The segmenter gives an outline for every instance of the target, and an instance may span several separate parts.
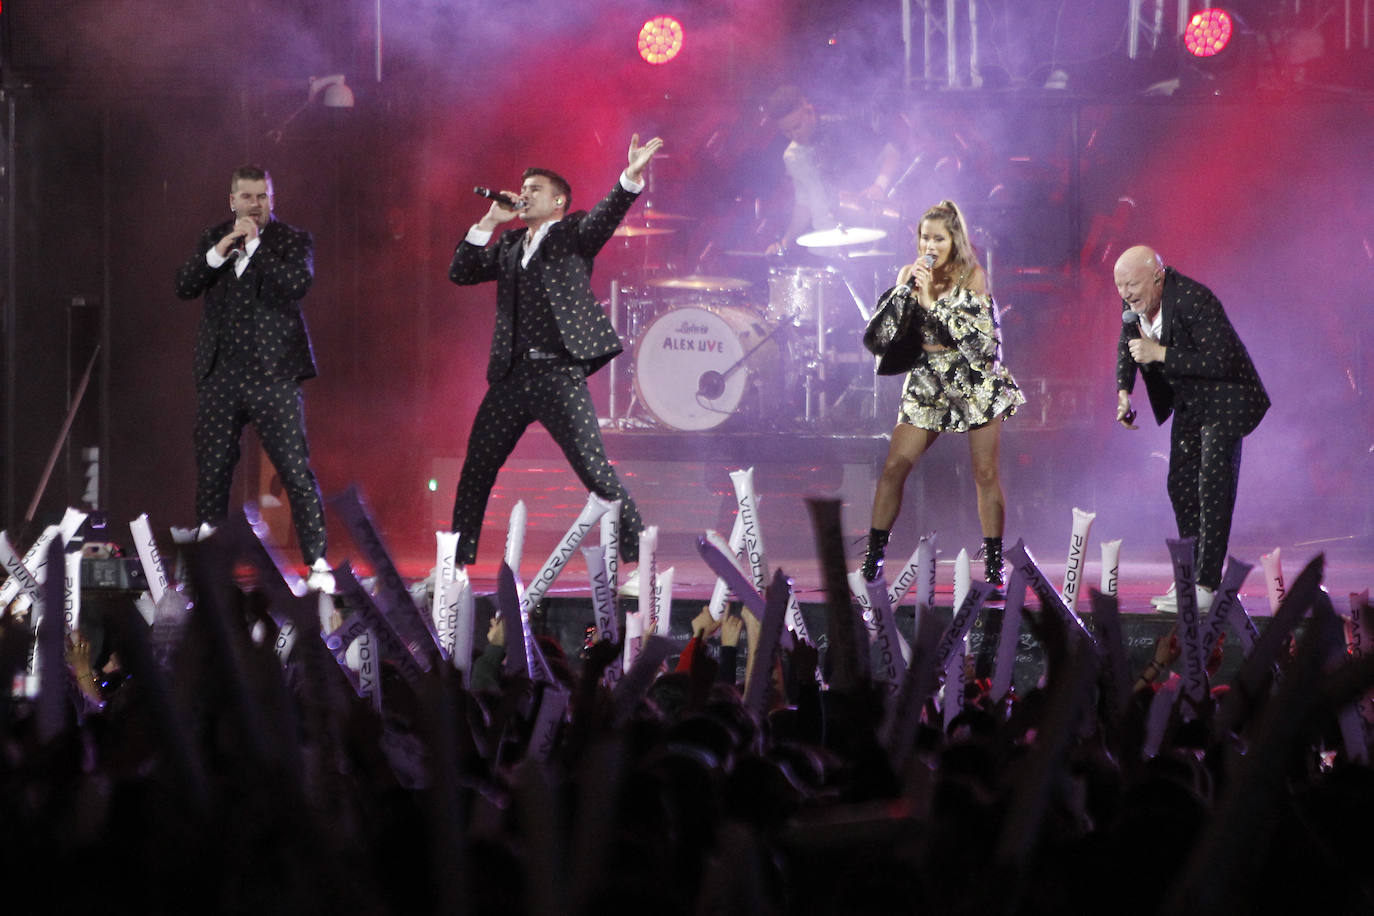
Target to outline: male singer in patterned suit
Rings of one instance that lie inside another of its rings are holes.
[[[591,211],[568,212],[572,191],[566,179],[547,169],[526,169],[520,192],[496,201],[457,246],[448,277],[460,286],[497,280],[496,318],[487,371],[488,389],[474,418],[454,507],[453,530],[460,534],[457,561],[466,564],[474,562],[486,505],[500,469],[531,422],[540,421],[562,449],[576,475],[589,490],[608,500],[621,500],[620,556],[628,562],[638,561],[638,538],[642,523],[635,504],[608,461],[586,378],[622,351],[622,343],[589,285],[594,257],[609,240],[643,188],[642,172],[663,144],[658,137],[641,146],[637,134],[631,138],[627,165],[616,185]],[[495,245],[487,245],[497,227],[518,217],[525,226],[502,233]]]
[[[1237,488],[1242,438],[1256,428],[1271,403],[1252,362],[1216,297],[1208,288],[1164,265],[1162,258],[1151,248],[1140,244],[1125,251],[1115,264],[1114,279],[1125,309],[1135,312],[1139,319],[1123,322],[1117,361],[1118,397],[1116,419],[1128,429],[1136,429],[1130,397],[1139,367],[1156,420],[1160,425],[1173,413],[1167,486],[1180,537],[1195,537],[1198,610],[1209,609],[1223,570]],[[1151,601],[1161,612],[1177,612],[1175,589]]]
[[[176,295],[185,301],[204,295],[204,308],[195,346],[194,367],[198,399],[194,435],[197,469],[196,514],[201,525],[217,526],[228,514],[233,470],[240,456],[239,439],[245,424],[251,421],[285,488],[305,562],[311,566],[312,585],[327,584],[326,537],[320,489],[310,466],[300,382],[317,374],[301,304],[313,281],[313,244],[311,234],[273,219],[273,187],[269,173],[251,164],[233,172],[229,202],[234,218],[203,231],[195,251],[176,273]]]

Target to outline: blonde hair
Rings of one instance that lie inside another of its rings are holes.
[[[921,223],[931,220],[941,222],[949,233],[951,241],[951,260],[958,268],[955,275],[960,283],[966,282],[982,269],[968,234],[966,222],[960,209],[952,200],[945,199],[928,209],[921,218]]]

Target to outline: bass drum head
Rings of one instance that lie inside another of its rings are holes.
[[[752,309],[729,306],[710,308],[686,306],[666,311],[649,324],[635,350],[635,389],[641,404],[660,422],[675,429],[685,431],[708,430],[720,425],[736,413],[752,388],[781,386],[781,360],[778,347],[769,340],[741,364],[744,354],[755,348],[774,328]]]

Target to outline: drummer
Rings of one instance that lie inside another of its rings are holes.
[[[800,235],[813,230],[831,230],[842,224],[855,225],[868,222],[861,211],[846,219],[841,208],[842,200],[875,204],[884,201],[901,167],[900,152],[892,142],[883,142],[870,128],[854,119],[819,114],[797,86],[785,85],[774,91],[763,108],[766,119],[790,141],[783,154],[784,166],[794,186],[794,204],[785,232],[766,252],[774,255],[792,246]]]

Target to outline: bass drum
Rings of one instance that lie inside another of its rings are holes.
[[[716,428],[734,415],[753,416],[763,426],[765,408],[777,410],[785,406],[783,343],[773,332],[777,326],[751,308],[734,306],[683,306],[662,313],[649,324],[635,349],[635,390],[641,404],[662,424],[681,431],[696,431]]]

